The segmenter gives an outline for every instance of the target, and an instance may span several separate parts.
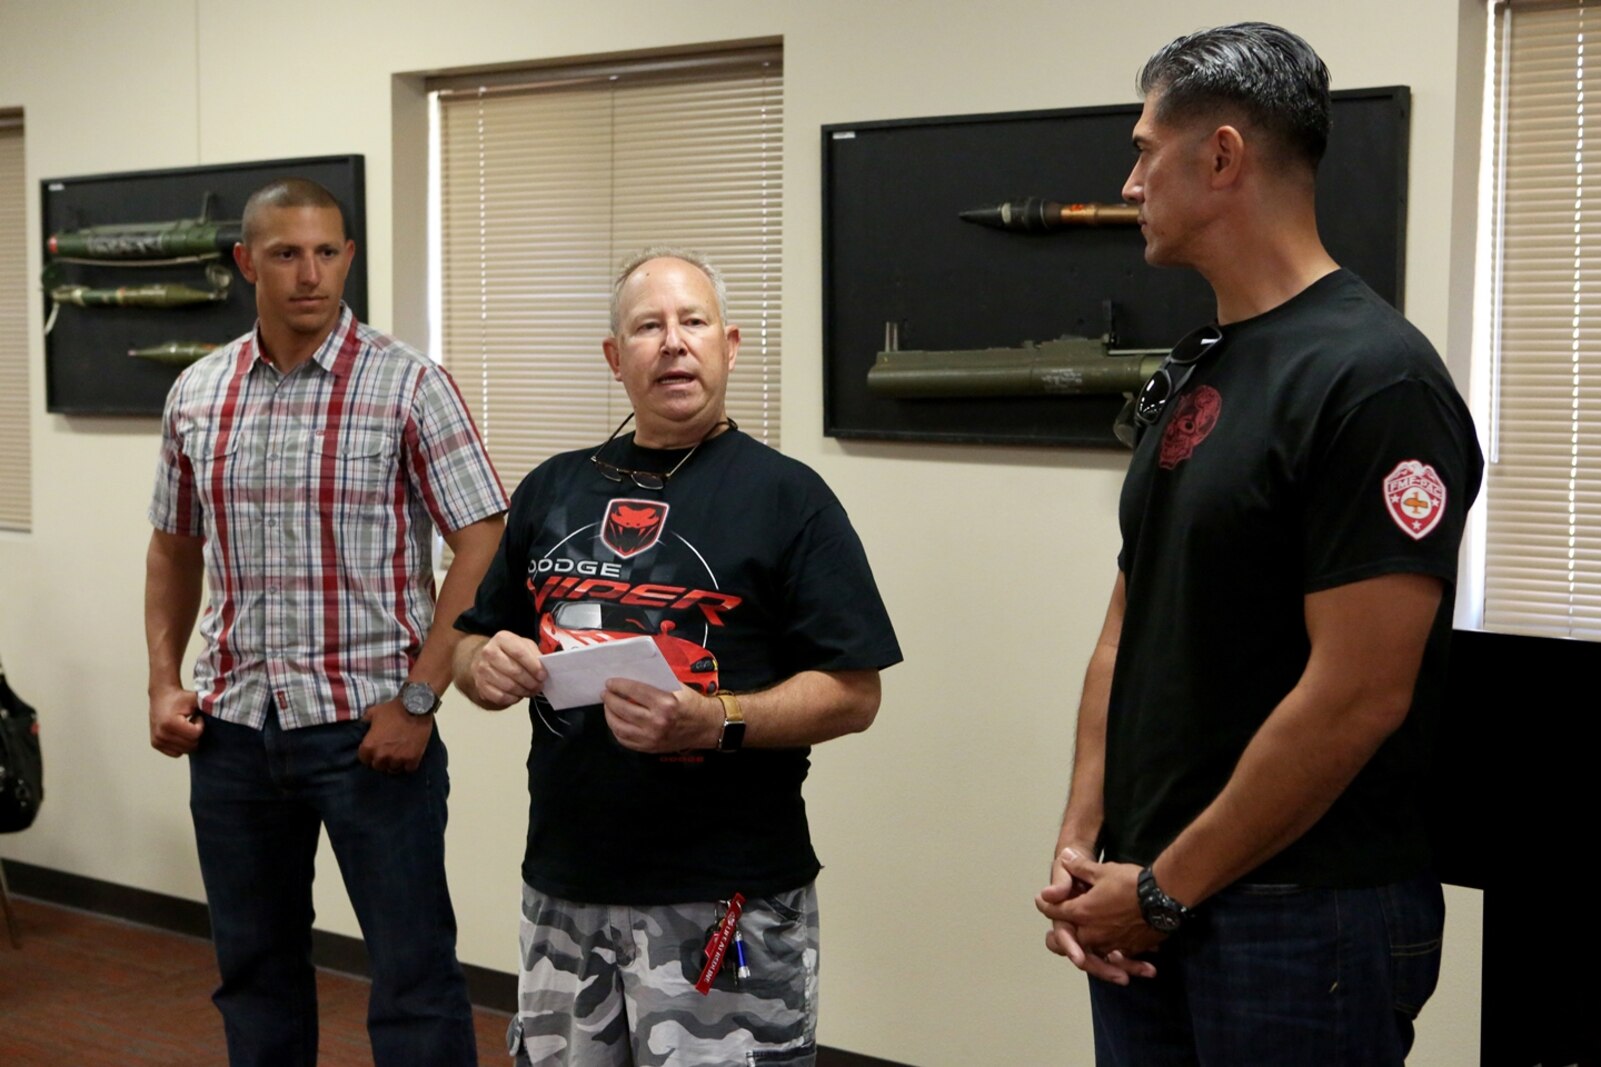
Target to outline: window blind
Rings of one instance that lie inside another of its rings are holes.
[[[1499,5],[1494,40],[1495,217],[1493,223],[1494,281],[1491,463],[1486,484],[1485,628],[1506,632],[1601,639],[1601,264],[1601,122],[1601,53],[1601,10],[1588,10],[1583,3]]]
[[[31,458],[27,326],[27,301],[37,288],[26,276],[25,185],[22,125],[20,119],[0,112],[0,528],[25,531],[31,529]]]
[[[441,358],[460,384],[507,487],[556,452],[598,444],[629,411],[627,398],[606,367],[600,344],[609,331],[610,280],[624,255],[649,244],[672,244],[700,251],[726,275],[730,322],[741,327],[742,343],[727,395],[729,412],[747,432],[777,448],[780,436],[782,185],[782,73],[776,49],[711,60],[538,71],[523,81],[504,73],[475,86],[458,76],[437,87],[438,337]]]

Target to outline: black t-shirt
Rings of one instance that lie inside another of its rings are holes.
[[[902,657],[859,540],[838,500],[814,472],[738,431],[728,431],[702,444],[660,492],[606,480],[589,461],[593,449],[556,456],[528,475],[513,496],[502,543],[459,629],[489,635],[504,628],[539,642],[545,652],[618,637],[652,635],[682,682],[703,692],[757,690],[806,670],[880,669]],[[784,890],[808,883],[820,869],[810,842],[801,788],[809,766],[809,748],[647,755],[626,750],[613,740],[600,707],[556,712],[538,698],[529,703],[534,735],[529,760],[530,813],[523,876],[536,890],[588,903],[663,904]],[[629,439],[610,443],[603,459],[628,469],[668,471],[688,450],[642,450]]]
[[[1409,716],[1318,823],[1246,880],[1325,886],[1377,885],[1419,873],[1429,861],[1419,797],[1444,684],[1458,546],[1468,510],[1478,491],[1483,465],[1470,416],[1437,354],[1422,335],[1353,275],[1341,269],[1261,316],[1230,326],[1134,453],[1120,504],[1127,607],[1113,678],[1107,740],[1103,845],[1113,859],[1147,864],[1218,795],[1259,726],[1300,679],[1309,657],[1303,598],[1311,593],[1389,573],[1419,573],[1443,578],[1447,590],[1429,639]]]

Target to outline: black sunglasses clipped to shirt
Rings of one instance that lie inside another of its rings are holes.
[[[1122,410],[1114,424],[1114,433],[1120,442],[1131,448],[1135,447],[1146,429],[1156,424],[1169,401],[1181,392],[1198,363],[1214,350],[1223,339],[1221,327],[1211,323],[1187,335],[1175,346],[1156,371]]]

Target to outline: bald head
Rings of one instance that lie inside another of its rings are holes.
[[[247,200],[242,217],[241,243],[249,248],[262,231],[262,220],[265,212],[275,209],[305,207],[334,210],[339,213],[342,239],[349,240],[349,234],[342,207],[330,191],[315,181],[297,177],[289,177],[274,180],[256,190]]]

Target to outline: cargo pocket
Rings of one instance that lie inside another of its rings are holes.
[[[746,1053],[746,1063],[753,1066],[758,1065],[765,1067],[814,1067],[817,1055],[815,1041],[808,1040],[804,1043],[789,1049],[775,1050],[757,1050]]]

